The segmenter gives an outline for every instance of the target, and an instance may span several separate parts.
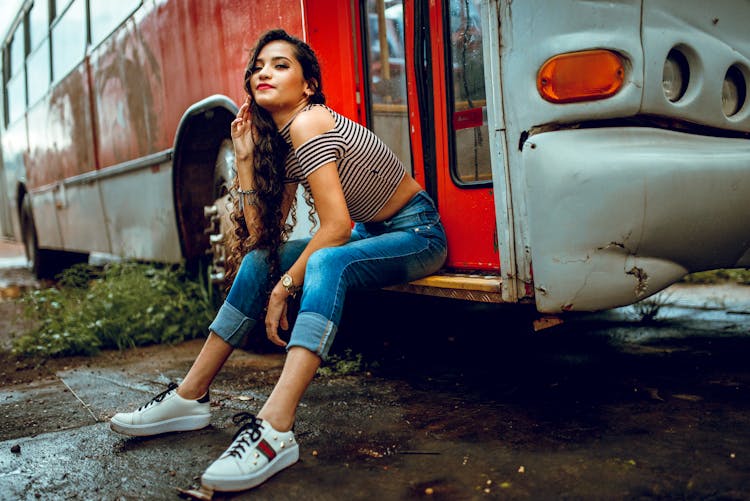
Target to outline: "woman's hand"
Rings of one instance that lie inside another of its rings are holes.
[[[252,125],[250,117],[250,97],[248,97],[240,108],[235,119],[231,124],[231,135],[234,145],[236,161],[244,161],[250,158],[253,152],[254,147],[254,143],[252,131]]]
[[[287,316],[287,299],[289,294],[279,281],[270,294],[265,321],[267,336],[270,341],[279,346],[284,347],[288,344],[278,336],[278,328],[280,327],[284,330],[288,330],[289,326]]]

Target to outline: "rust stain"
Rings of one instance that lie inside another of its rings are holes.
[[[144,156],[157,150],[159,131],[159,117],[155,105],[155,94],[163,86],[160,67],[152,49],[140,30],[134,28],[132,24],[128,24],[121,28],[122,32],[100,47],[94,74],[98,106],[102,161],[103,166],[112,165]]]
[[[645,270],[639,267],[633,266],[626,274],[635,276],[637,283],[635,290],[636,297],[640,297],[645,294],[648,287],[648,275]]]

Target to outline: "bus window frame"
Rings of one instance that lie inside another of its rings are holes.
[[[88,4],[88,0],[69,0],[62,13],[55,12],[55,17],[50,26],[50,53],[51,75],[51,86],[53,87],[57,85],[80,66],[87,56],[90,37]],[[81,2],[83,6],[85,38],[83,44],[83,50],[80,55],[80,58],[59,76],[56,74],[55,60],[56,62],[54,33],[64,17],[70,10],[75,2]]]
[[[26,72],[27,76],[26,89],[26,93],[27,109],[32,107],[38,102],[42,100],[50,91],[52,80],[52,71],[51,48],[49,37],[44,39],[39,46],[32,50],[26,57]],[[37,63],[34,58],[38,57],[46,51],[46,57],[45,61],[47,69],[47,81],[44,90],[32,97],[31,92],[31,63]]]
[[[449,37],[451,33],[450,14],[450,0],[444,0],[442,4],[443,42],[446,48],[444,51],[445,90],[446,108],[449,117],[453,117],[456,111],[455,100],[453,71],[452,48]],[[452,182],[458,187],[464,189],[490,188],[494,185],[492,178],[481,181],[472,181],[468,182],[461,179],[458,173],[457,149],[456,140],[456,130],[454,126],[452,118],[447,120],[448,140],[447,140],[449,164],[449,171]],[[492,174],[492,167],[490,164],[489,173]],[[486,107],[486,87],[485,89],[485,109]],[[493,161],[490,153],[490,163]],[[488,135],[487,141],[491,140]]]
[[[10,125],[23,118],[28,107],[28,92],[26,78],[26,58],[28,54],[28,35],[27,24],[29,15],[27,10],[19,10],[16,20],[8,31],[13,34],[8,36],[3,47],[3,73],[2,77],[3,83],[2,87],[4,116],[3,119],[4,128],[8,128]],[[19,78],[23,81],[23,102],[21,106],[22,111],[15,116],[11,116],[11,109],[9,95],[10,83]],[[22,44],[20,62],[14,68],[13,45],[20,33]]]
[[[134,13],[138,11],[143,5],[143,0],[137,0],[133,8],[128,11],[111,29],[98,40],[94,39],[94,31],[92,28],[93,20],[91,4],[91,0],[87,0],[87,42],[93,50],[97,48],[102,44],[111,39],[113,33],[120,29],[127,21],[133,17]]]
[[[46,0],[36,0],[29,9],[28,14],[29,19],[27,28],[28,32],[29,46],[27,57],[34,52],[49,38],[50,32],[50,24],[51,19],[50,12],[50,3]],[[36,9],[39,7],[46,7],[46,18],[36,19],[34,13],[40,12]],[[39,28],[43,28],[39,31],[43,34],[35,38],[35,34]]]
[[[359,0],[359,18],[360,26],[359,41],[362,48],[360,62],[362,73],[363,83],[360,87],[363,93],[365,120],[365,126],[374,132],[374,115],[373,106],[376,105],[386,111],[389,107],[393,110],[403,107],[408,124],[410,115],[408,94],[409,84],[409,72],[406,67],[408,58],[404,57],[404,104],[373,103],[371,87],[372,82],[370,68],[371,60],[370,55],[372,44],[370,38],[369,19],[370,13],[367,8],[365,0]],[[413,175],[415,171],[414,149],[412,144],[413,136],[408,134],[409,144],[409,169]],[[406,31],[404,27],[403,50],[406,51]],[[402,15],[405,28],[407,21],[405,7]],[[407,1],[402,0],[402,5]]]

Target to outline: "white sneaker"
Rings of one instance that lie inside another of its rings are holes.
[[[127,413],[118,413],[111,418],[110,426],[113,431],[126,435],[137,436],[149,436],[168,432],[196,430],[208,426],[210,422],[210,402],[208,393],[203,397],[197,400],[187,400],[178,395],[176,391],[178,386],[171,382],[166,390],[135,411]]]
[[[254,487],[262,483],[273,475],[297,462],[299,458],[299,449],[292,432],[277,432],[267,421],[259,419],[250,413],[243,412],[232,417],[236,425],[245,422],[237,432],[231,445],[205,472],[202,477],[202,485],[218,491],[239,491]]]

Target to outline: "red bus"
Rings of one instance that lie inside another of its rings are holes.
[[[493,302],[535,301],[539,311],[595,310],[629,304],[661,290],[689,272],[722,267],[750,267],[750,107],[747,90],[750,79],[750,46],[745,32],[750,6],[745,0],[706,3],[698,0],[626,0],[615,2],[525,0],[309,0],[244,2],[237,0],[26,0],[2,42],[2,93],[0,187],[0,235],[23,241],[35,272],[44,275],[95,252],[163,262],[200,262],[211,252],[213,274],[220,279],[222,219],[233,162],[228,126],[243,98],[242,76],[251,43],[265,30],[278,26],[308,41],[320,56],[330,106],[371,128],[389,144],[437,202],[449,237],[449,256],[444,273],[400,286],[400,290]]]

